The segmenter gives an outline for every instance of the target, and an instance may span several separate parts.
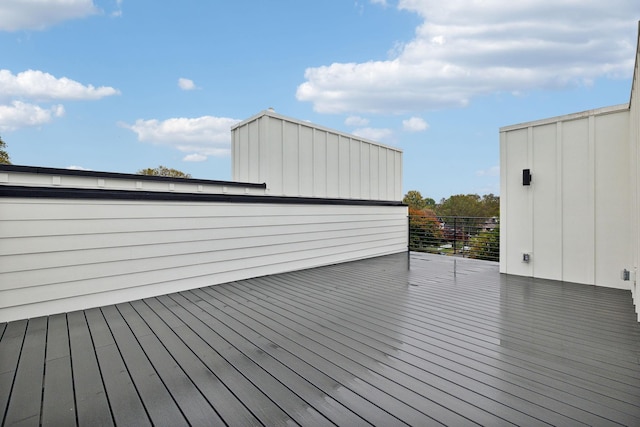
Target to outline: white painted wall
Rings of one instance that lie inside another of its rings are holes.
[[[620,278],[622,270],[632,266],[631,245],[631,225],[629,139],[630,113],[627,104],[508,127],[501,128],[501,210],[502,220],[501,271],[505,273],[627,289],[631,286]],[[531,186],[522,186],[522,171],[525,167],[530,169],[533,177]],[[522,262],[522,252],[531,252],[531,262]]]
[[[640,263],[640,44],[640,22],[630,103],[627,104],[500,128],[501,198],[501,238],[500,271],[506,273],[627,289],[631,290],[640,322],[640,289],[638,283],[638,269]],[[528,187],[522,185],[521,175],[524,168],[532,169],[533,184]],[[530,263],[522,263],[522,252],[532,252]],[[622,280],[623,269],[631,270],[631,281]]]
[[[639,168],[640,162],[640,52],[640,22],[633,81],[632,85],[630,106],[629,149],[630,187],[629,199],[631,206],[630,216],[631,222],[631,226],[633,265],[633,281],[631,285],[632,293],[638,315],[638,319],[640,322],[640,286],[638,283],[638,269],[640,265],[640,172]]]
[[[272,197],[266,196],[264,186],[231,182],[153,178],[134,175],[1,165],[0,170],[0,322],[71,311],[254,277],[406,251],[407,247],[407,208],[398,203]]]
[[[267,184],[269,195],[341,198],[373,200],[402,200],[402,154],[401,150],[326,128],[280,115],[268,110],[238,124],[232,128],[232,180]]]
[[[402,206],[360,206],[317,204],[297,204],[86,200],[1,197],[0,202],[0,322],[109,304],[242,279],[399,252],[407,250],[407,209]]]

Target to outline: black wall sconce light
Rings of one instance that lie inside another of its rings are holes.
[[[527,186],[531,185],[532,177],[530,170],[531,169],[523,169],[523,186]]]

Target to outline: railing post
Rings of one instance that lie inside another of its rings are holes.
[[[457,255],[456,254],[456,250],[457,234],[457,217],[454,216],[454,220],[453,239],[453,256]]]

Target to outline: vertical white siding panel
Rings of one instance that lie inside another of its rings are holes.
[[[499,257],[500,263],[500,273],[509,273],[509,267],[507,255],[510,243],[507,237],[507,231],[509,228],[509,222],[510,212],[508,209],[507,201],[512,187],[506,177],[511,175],[508,173],[510,167],[508,161],[508,146],[507,142],[509,133],[505,132],[500,132],[500,191],[501,195],[500,202],[500,226],[501,230],[500,235],[500,253]]]
[[[529,276],[532,270],[531,264],[535,261],[536,254],[532,254],[531,263],[522,263],[522,254],[532,252],[531,234],[533,225],[531,219],[530,194],[533,188],[522,185],[522,170],[529,167],[528,150],[529,141],[528,136],[530,130],[526,128],[511,132],[505,135],[507,149],[505,179],[507,180],[506,209],[511,219],[505,224],[501,224],[501,234],[504,233],[507,239],[507,250],[505,258],[508,269],[507,273]],[[534,183],[536,178],[534,174]]]
[[[299,194],[301,195],[314,196],[314,168],[317,166],[314,160],[313,131],[312,128],[305,126],[299,126],[299,139],[307,142],[299,144],[299,157],[298,161],[299,169]]]
[[[395,191],[394,196],[392,200],[402,200],[403,196],[403,189],[402,185],[403,181],[403,175],[402,154],[399,152],[394,152],[395,162],[395,177],[394,181],[395,187]]]
[[[563,186],[563,280],[582,283],[593,284],[594,268],[593,228],[594,220],[593,216],[594,210],[592,202],[593,197],[589,194],[591,186],[590,181],[594,178],[590,176],[589,135],[589,120],[585,118],[563,123],[563,174],[562,178]]]
[[[378,152],[379,156],[378,161],[378,170],[379,174],[378,179],[378,199],[383,200],[388,199],[386,189],[387,191],[387,150],[383,148],[379,148]]]
[[[270,194],[275,195],[282,195],[284,191],[284,182],[285,176],[284,160],[285,156],[284,151],[284,146],[283,123],[279,120],[271,118],[266,118],[263,120],[268,121],[268,128],[269,148],[267,152],[270,173],[266,182]]]
[[[341,180],[340,169],[337,162],[331,159],[339,159],[339,139],[337,134],[331,133],[327,133],[327,197],[332,198],[336,198],[340,197],[340,184]]]
[[[240,136],[240,143],[238,148],[238,152],[240,155],[240,181],[245,182],[249,182],[249,162],[251,158],[251,155],[249,143],[249,126],[245,125],[238,129]]]
[[[629,114],[610,114],[595,118],[595,246],[595,284],[613,287],[626,287],[621,278],[621,273],[624,268],[628,269],[632,262],[630,255],[632,251],[629,227],[630,222],[629,177],[629,146],[628,142]]]
[[[327,197],[327,133],[316,129],[313,130],[314,152],[313,183],[314,187],[313,196],[318,197]]]
[[[362,165],[361,156],[361,147],[363,144],[361,140],[349,139],[350,153],[349,157],[350,161],[350,189],[349,196],[350,198],[361,199],[363,198],[361,187],[361,163]]]
[[[557,132],[556,123],[532,128],[533,138],[532,145],[533,155],[532,165],[533,181],[531,189],[535,196],[532,219],[533,223],[533,276],[557,280],[562,280],[562,239],[561,218],[559,214],[557,189],[558,174],[556,158],[558,145],[556,140]]]
[[[247,124],[247,133],[248,139],[247,143],[248,149],[248,161],[247,182],[258,183],[260,182],[260,158],[261,154],[260,147],[260,135],[259,122],[255,121]]]
[[[396,178],[395,161],[395,153],[392,151],[387,149],[387,178],[386,185],[387,183],[386,194],[386,200],[393,200],[395,195],[395,184],[394,182]]]
[[[339,193],[338,197],[343,198],[350,198],[350,179],[351,175],[350,172],[351,167],[350,154],[350,138],[339,135],[338,138],[338,147],[339,151],[337,164],[339,169]]]
[[[361,193],[361,197],[365,199],[371,199],[371,163],[370,156],[371,144],[361,144],[361,162],[360,173]]]
[[[283,176],[283,194],[293,196],[297,196],[300,194],[299,179],[299,151],[300,147],[298,141],[299,129],[297,124],[284,121],[283,146],[283,167],[284,171]]]
[[[379,164],[380,154],[380,147],[376,146],[371,146],[370,155],[371,160],[370,161],[371,168],[370,175],[371,180],[370,184],[371,200],[378,200],[381,198],[379,185],[380,179],[380,168]]]

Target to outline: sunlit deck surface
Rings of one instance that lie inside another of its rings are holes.
[[[452,258],[412,253],[409,270],[407,253],[220,285],[112,306],[0,325],[0,411],[3,425],[97,426],[192,425],[278,426],[283,425],[395,426],[534,425],[640,425],[640,324],[636,323],[630,293],[620,290],[500,275],[496,263],[458,259],[455,276]]]

